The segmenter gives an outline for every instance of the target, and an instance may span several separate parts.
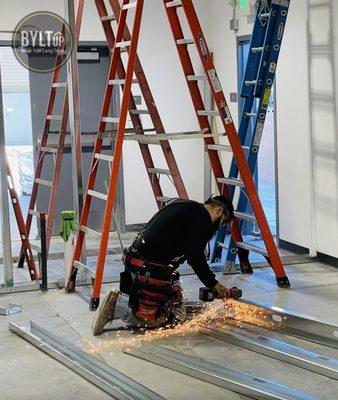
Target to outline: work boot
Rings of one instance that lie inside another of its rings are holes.
[[[93,336],[101,335],[103,333],[103,329],[105,325],[113,320],[114,318],[115,311],[117,300],[119,296],[119,292],[111,290],[107,294],[103,301],[102,301],[95,314],[92,325]]]

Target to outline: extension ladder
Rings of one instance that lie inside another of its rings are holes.
[[[243,147],[249,140],[250,144],[246,154],[247,160],[250,170],[254,173],[257,163],[259,149],[261,141],[273,84],[288,13],[290,0],[268,0],[258,2],[256,15],[247,64],[244,76],[240,95],[244,100],[238,134],[239,139]],[[235,215],[242,218],[240,224],[242,229],[244,219],[256,222],[255,216],[248,211],[249,203],[245,192],[241,190]],[[211,261],[220,260],[227,229],[223,228],[218,232]],[[234,267],[236,258],[236,244],[232,237],[228,246],[225,268],[230,270]],[[239,169],[235,157],[233,157],[228,178],[237,180]],[[246,249],[270,258],[266,250],[248,243]],[[234,188],[229,189],[231,200],[234,196]],[[259,103],[257,107],[257,98]]]
[[[48,103],[43,129],[40,141],[32,191],[26,222],[26,230],[28,240],[29,238],[33,215],[39,219],[41,211],[35,210],[38,194],[39,187],[42,186],[50,188],[49,200],[47,213],[46,236],[46,246],[48,255],[51,238],[53,232],[56,200],[61,170],[64,144],[67,132],[68,112],[69,111],[67,82],[59,82],[59,78],[61,67],[54,69]],[[54,160],[54,168],[52,180],[42,179],[43,174],[44,160],[46,154],[53,154]],[[76,46],[79,38],[81,24],[83,12],[84,0],[80,0],[78,4],[75,32],[74,46]],[[58,133],[58,142],[56,146],[48,144],[48,138],[50,134],[51,121],[60,121],[60,125]],[[61,115],[53,114],[56,94],[57,90],[64,90]],[[24,246],[22,246],[20,254],[18,266],[22,268],[25,258]],[[60,64],[60,57],[63,55],[57,55],[55,66]],[[63,50],[63,45],[61,45],[59,50]],[[36,250],[41,251],[37,247]]]
[[[14,184],[13,178],[10,167],[7,160],[7,173],[8,187],[10,198],[12,203],[15,216],[17,223],[23,250],[24,252],[24,256],[26,259],[28,268],[30,275],[31,280],[34,281],[39,279],[39,274],[36,268],[33,256],[32,249],[32,245],[30,244],[28,236],[26,231],[26,227],[24,219],[20,205],[19,200]]]

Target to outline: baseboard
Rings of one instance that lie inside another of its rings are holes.
[[[304,255],[309,253],[309,249],[280,239],[279,242],[279,247],[281,248],[295,253]],[[319,252],[317,252],[317,257],[313,259],[315,261],[336,267],[338,268],[338,258]]]
[[[309,249],[307,248],[293,243],[279,239],[278,243],[280,248],[290,251],[294,253],[303,255],[309,253]]]

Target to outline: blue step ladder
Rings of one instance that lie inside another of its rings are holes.
[[[240,96],[244,99],[242,112],[239,127],[238,135],[243,146],[251,139],[251,143],[246,153],[247,159],[250,168],[253,174],[257,164],[258,154],[263,132],[264,126],[277,66],[281,46],[290,4],[290,0],[261,0],[256,3],[257,10],[250,45],[249,55],[241,89]],[[212,263],[221,260],[223,249],[228,249],[224,271],[234,271],[236,267],[235,263],[237,250],[236,244],[231,238],[228,246],[224,243],[227,235],[227,227],[218,231],[210,259]],[[240,226],[243,230],[243,221],[255,222],[255,218],[249,207],[245,191],[241,187],[235,215],[240,221]],[[241,242],[240,248],[260,254],[267,258],[267,252],[262,248]],[[234,157],[233,156],[228,179],[237,179],[239,170]],[[240,266],[242,273],[253,273],[250,265]],[[229,192],[233,200],[236,188],[229,186]],[[259,99],[259,105],[257,105],[255,99]]]

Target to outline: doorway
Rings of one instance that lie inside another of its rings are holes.
[[[276,179],[276,140],[275,117],[275,84],[272,89],[272,91],[266,117],[262,139],[258,156],[258,160],[254,174],[254,178],[259,194],[272,234],[277,235],[278,229]],[[237,50],[238,56],[238,62],[237,66],[238,72],[238,93],[240,93],[243,79],[250,49],[250,37],[238,38]],[[246,221],[244,227],[244,234],[250,234],[257,231],[255,224]],[[252,121],[249,126],[249,129],[245,145],[250,145],[254,127]],[[243,98],[239,96],[238,109],[240,118],[244,102]],[[258,105],[258,98],[253,106],[253,113]]]

